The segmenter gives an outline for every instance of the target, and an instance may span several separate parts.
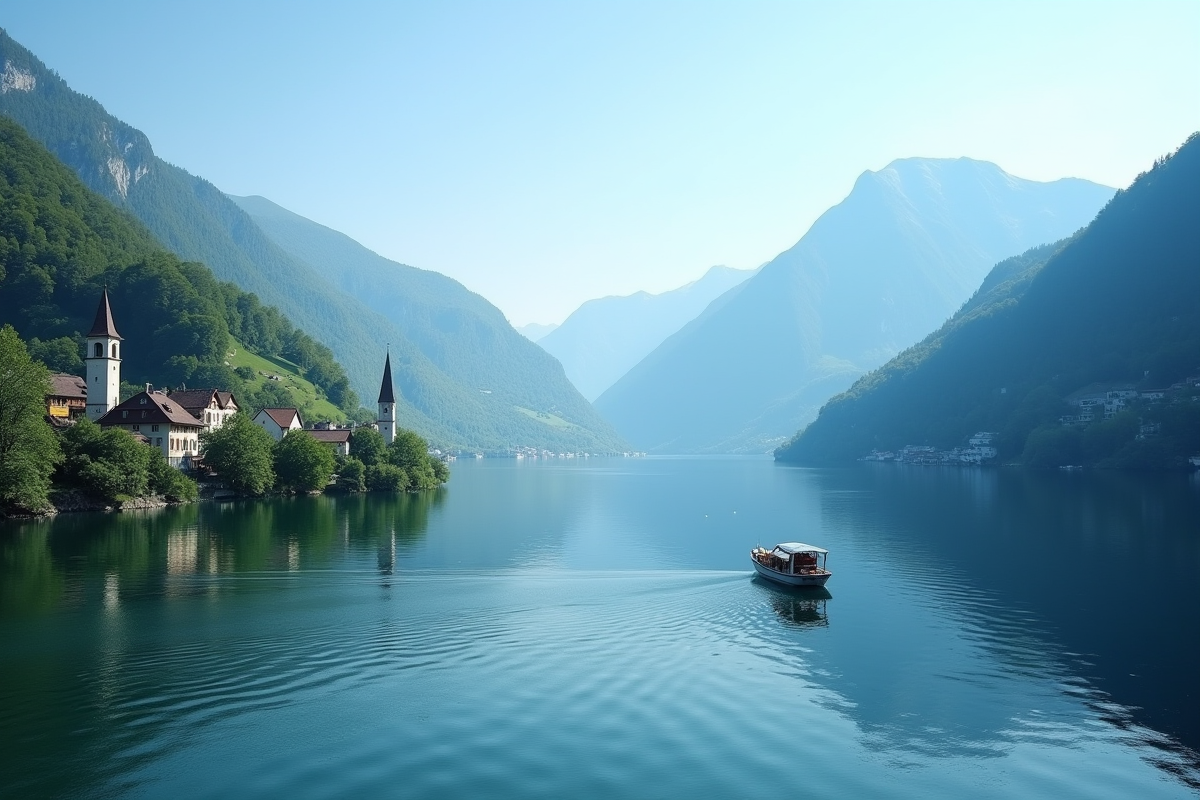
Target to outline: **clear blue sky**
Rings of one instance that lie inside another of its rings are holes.
[[[234,194],[258,194],[349,235],[392,259],[449,274],[494,302],[516,323],[559,321],[584,300],[603,295],[673,288],[697,277],[711,264],[754,268],[794,243],[820,213],[844,197],[860,173],[906,156],[973,157],[993,161],[1018,176],[1037,179],[1077,176],[1120,187],[1200,127],[1200,3],[830,3],[572,2],[534,3],[63,2],[5,3],[0,24],[71,83],[150,136],[158,154]]]

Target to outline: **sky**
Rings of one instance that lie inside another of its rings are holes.
[[[1045,181],[1073,175],[1121,188],[1200,127],[1200,2],[1140,3],[564,2],[122,2],[40,0],[0,5],[0,25],[73,86],[149,136],[157,154],[235,195],[256,194],[346,234],[388,258],[451,276],[496,304],[514,324],[559,322],[585,300],[606,295],[664,291],[697,279],[711,264],[756,268],[796,242],[819,215],[846,196],[858,175],[904,157],[971,157],[992,161],[1019,177]]]

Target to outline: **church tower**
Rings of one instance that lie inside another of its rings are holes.
[[[86,416],[94,422],[118,404],[120,380],[120,343],[122,339],[114,326],[107,290],[105,286],[93,324],[86,337],[86,365],[87,397]]]
[[[395,400],[389,352],[385,359],[385,363],[382,382],[378,400],[378,428],[386,443],[390,445],[395,440],[396,432],[396,423]]]

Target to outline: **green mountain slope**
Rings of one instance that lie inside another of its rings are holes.
[[[80,176],[88,186],[138,218],[160,242],[184,259],[205,263],[220,279],[230,281],[276,307],[335,353],[362,400],[371,406],[377,392],[385,344],[390,342],[396,382],[404,397],[397,407],[398,421],[441,445],[492,449],[521,445],[588,451],[623,449],[621,441],[570,387],[557,364],[541,361],[532,369],[522,362],[530,351],[502,344],[483,374],[471,374],[471,363],[446,371],[422,349],[429,341],[414,342],[400,325],[339,288],[324,274],[327,264],[312,265],[277,246],[243,210],[211,184],[157,158],[144,134],[108,114],[98,102],[75,92],[27,50],[0,31],[0,63],[17,78],[0,96],[0,113],[16,121]],[[566,427],[539,423],[537,414],[561,416],[573,425]],[[506,374],[513,380],[499,390],[481,385]],[[451,338],[461,333],[448,328],[427,338]],[[456,310],[445,309],[448,319]]]
[[[462,406],[457,415],[479,418],[501,417],[495,433],[484,446],[500,447],[510,444],[531,444],[555,449],[622,450],[626,447],[602,418],[567,381],[559,362],[513,329],[498,308],[445,275],[396,263],[376,254],[345,235],[300,216],[261,197],[231,197],[273,242],[295,259],[320,271],[340,290],[384,316],[452,385],[442,385],[443,401],[433,400],[435,408],[454,395]],[[455,418],[442,418],[443,425],[455,426]]]
[[[1112,193],[1112,189],[1073,179],[1042,183],[1018,179],[990,163],[964,159],[900,159],[881,171],[863,173],[846,199],[822,215],[798,243],[763,267],[754,277],[727,293],[620,379],[595,402],[597,407],[634,446],[654,452],[770,452],[814,416],[823,402],[945,321],[977,286],[992,264],[1036,245],[1062,238],[1086,224]]]
[[[308,403],[335,418],[342,415],[308,379],[318,373],[346,384],[331,356],[278,314],[231,284],[220,284],[202,264],[184,263],[161,247],[137,221],[85,187],[75,174],[13,122],[0,118],[0,323],[10,323],[31,343],[35,356],[51,362],[54,369],[81,371],[80,333],[89,329],[102,288],[107,286],[124,339],[122,376],[126,382],[175,386],[183,382],[232,389],[244,404],[253,403],[261,387],[236,375],[229,348],[245,349],[232,336],[256,340],[264,356],[284,364],[285,355],[310,360],[308,368],[290,363],[291,377]]]
[[[1159,163],[1116,196],[1084,231],[1067,241],[996,265],[974,297],[942,328],[858,382],[849,391],[827,403],[816,420],[777,453],[778,459],[817,464],[845,463],[874,449],[893,450],[910,443],[952,447],[977,430],[999,431],[1000,458],[1040,465],[1071,463],[1160,466],[1182,465],[1183,456],[1200,451],[1200,405],[1193,387],[1179,387],[1160,403],[1139,403],[1106,422],[1101,415],[1086,428],[1061,425],[1059,418],[1072,412],[1063,399],[1082,388],[1120,384],[1144,388],[1165,388],[1200,371],[1200,137],[1193,135],[1174,156]],[[1160,426],[1139,439],[1143,424]]]

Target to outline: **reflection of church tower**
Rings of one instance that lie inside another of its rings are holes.
[[[115,329],[106,287],[100,301],[93,324],[86,337],[87,417],[94,422],[119,403],[120,363],[119,343],[122,339]]]
[[[395,401],[390,362],[390,351],[386,357],[381,387],[378,399],[378,428],[386,443],[390,444],[394,441],[396,433],[396,424]]]

